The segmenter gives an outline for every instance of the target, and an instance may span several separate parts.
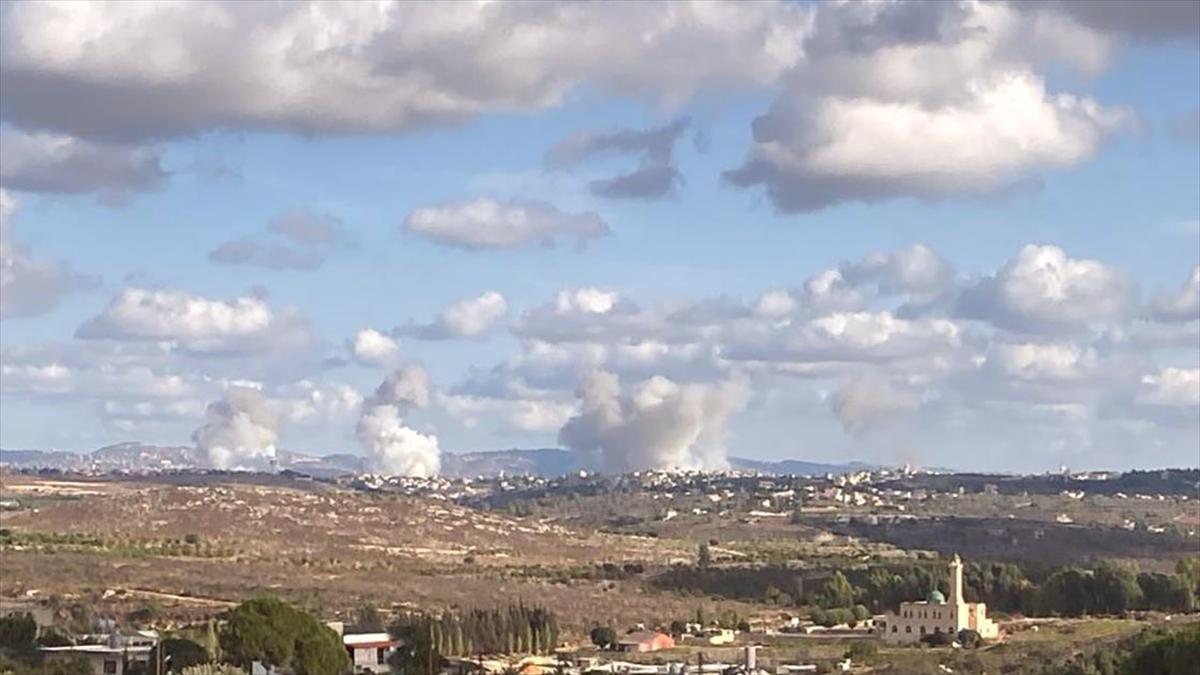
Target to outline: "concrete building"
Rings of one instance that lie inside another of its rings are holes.
[[[52,660],[65,658],[82,657],[87,661],[94,675],[124,675],[129,665],[136,662],[147,663],[152,648],[148,646],[114,646],[93,644],[56,647],[43,647],[39,649],[44,658]]]
[[[383,673],[391,671],[388,660],[399,643],[384,631],[375,633],[355,633],[342,635],[342,640],[349,656],[355,673],[369,672],[376,673]]]
[[[997,638],[999,634],[998,626],[986,616],[986,603],[968,603],[963,599],[962,560],[956,554],[949,564],[950,580],[950,599],[945,598],[938,590],[932,590],[924,601],[902,602],[898,612],[886,614],[880,629],[883,640],[892,643],[916,643],[929,634],[947,633],[953,636],[966,629],[975,630],[984,640]]]

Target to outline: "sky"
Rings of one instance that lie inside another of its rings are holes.
[[[537,3],[102,3],[2,2],[0,10],[0,447],[85,451],[124,441],[197,447],[218,468],[258,468],[281,452],[363,454],[380,473],[433,475],[444,452],[564,447],[604,470],[724,467],[729,457],[894,464],[1000,471],[1200,466],[1200,4],[1192,2]]]

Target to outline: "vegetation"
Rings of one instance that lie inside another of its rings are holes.
[[[589,636],[593,644],[601,649],[606,649],[610,648],[616,643],[617,637],[615,630],[607,626],[599,626],[592,629]],[[679,633],[683,633],[683,622],[677,622],[680,626]]]
[[[231,610],[219,635],[220,646],[227,661],[247,669],[253,661],[290,668],[298,675],[316,675],[339,672],[349,665],[348,657],[337,635],[311,615],[275,598],[257,598],[246,602]]]
[[[435,672],[443,657],[506,653],[547,653],[553,650],[558,640],[558,626],[556,617],[545,609],[521,604],[500,609],[478,609],[458,614],[445,613],[440,616],[420,613],[402,614],[392,624],[389,630],[393,637],[401,642],[393,658],[392,666],[403,673],[424,674]]]
[[[152,675],[163,675],[168,672],[178,673],[185,668],[206,663],[210,661],[210,654],[202,645],[192,640],[180,638],[165,638],[151,650],[149,657],[150,671]],[[163,664],[162,673],[157,671],[159,664]]]
[[[1089,654],[1074,657],[1065,664],[1044,667],[1039,675],[1200,675],[1200,624],[1194,623],[1184,628],[1170,632],[1154,629],[1146,631],[1118,645],[1099,649]]]

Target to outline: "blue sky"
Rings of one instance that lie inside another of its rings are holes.
[[[436,471],[438,452],[563,445],[594,456],[608,468],[720,466],[725,456],[922,463],[998,470],[1196,464],[1200,437],[1200,319],[1192,276],[1200,260],[1200,54],[1186,3],[1150,3],[1137,24],[1116,23],[1087,8],[899,3],[885,7],[755,3],[725,8],[736,21],[707,16],[715,6],[549,5],[398,7],[392,23],[362,36],[345,6],[304,19],[279,6],[277,37],[347,62],[325,69],[257,53],[222,55],[219,45],[265,20],[233,4],[194,5],[229,20],[179,38],[188,10],[153,11],[120,4],[74,7],[4,5],[0,68],[6,222],[1,446],[82,449],[125,440],[188,445],[248,463],[277,450],[366,453],[386,472]],[[671,188],[634,198],[600,194],[589,185],[636,170],[644,162],[676,173]],[[220,264],[209,253],[229,242],[309,252],[317,263],[279,270],[256,259]],[[470,25],[457,35],[506,55],[421,53],[420,44],[455,19]],[[514,24],[569,36],[576,21],[592,27],[590,37],[529,46],[512,37]],[[353,337],[366,327],[392,334],[395,355],[356,355]],[[50,33],[48,16],[92,41],[86,55]],[[546,154],[572,138],[584,145],[565,167],[551,166]],[[840,299],[805,290],[808,281],[832,270]],[[289,213],[322,241],[268,227]],[[750,157],[764,157],[745,186],[726,176]],[[504,299],[498,316],[468,302],[490,290]],[[575,242],[584,214],[602,220],[605,231]],[[773,289],[788,295],[786,310],[766,311],[759,298]],[[542,235],[513,232],[511,217],[540,219]],[[723,298],[718,316],[692,322],[679,318]],[[664,146],[643,133],[688,120]],[[786,129],[775,144],[753,137],[754,125]],[[623,25],[637,25],[653,37],[629,48]],[[591,310],[580,289],[604,295],[613,307]],[[821,205],[797,207],[789,198],[814,189]],[[406,383],[399,398],[375,390],[381,380]],[[157,57],[148,67],[126,51],[130,43]],[[606,44],[632,53],[621,58],[586,51]],[[483,201],[499,208],[474,218],[465,206]],[[423,85],[411,98],[394,99],[412,77]],[[850,317],[867,333],[829,331]],[[313,46],[311,34],[361,49]],[[64,93],[79,109],[67,112],[47,91]],[[405,226],[426,209],[431,230]],[[933,58],[946,72],[903,66]],[[240,77],[256,82],[256,94],[234,91]],[[764,31],[785,47],[764,51]],[[441,98],[468,101],[446,113]]]

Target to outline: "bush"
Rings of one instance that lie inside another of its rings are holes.
[[[600,626],[593,628],[590,632],[590,638],[593,644],[602,649],[607,649],[615,644],[617,637],[613,628],[605,626]]]
[[[0,649],[19,654],[29,653],[36,650],[37,624],[29,613],[7,615],[0,619]]]
[[[845,653],[846,658],[863,660],[875,656],[878,652],[878,645],[875,640],[866,639],[853,641]]]
[[[955,641],[955,637],[952,633],[935,632],[923,636],[920,641],[925,644],[932,646],[949,646]]]
[[[964,629],[959,631],[957,636],[957,640],[964,648],[978,648],[982,643],[982,637],[977,631],[970,629]]]

